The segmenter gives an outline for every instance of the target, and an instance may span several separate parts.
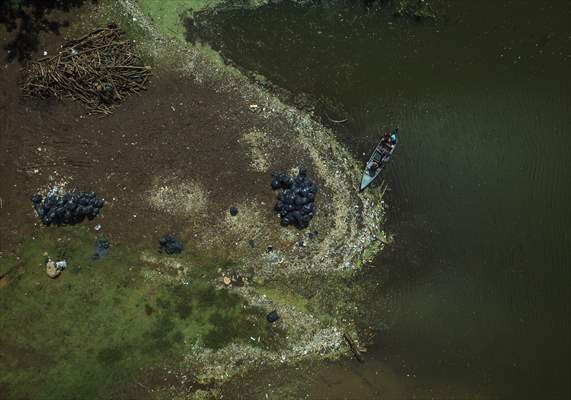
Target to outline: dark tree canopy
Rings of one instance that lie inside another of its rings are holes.
[[[43,32],[50,32],[60,35],[60,27],[65,27],[70,24],[67,20],[60,18],[56,19],[50,14],[54,11],[59,11],[68,12],[89,2],[96,4],[97,0],[0,0],[0,25],[4,26],[8,32],[14,32],[13,36],[3,48],[8,52],[6,61],[11,62],[16,60],[22,62],[30,58],[31,54],[38,50],[39,42],[39,35]]]

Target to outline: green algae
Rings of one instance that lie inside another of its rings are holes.
[[[231,8],[255,8],[267,4],[267,0],[171,0],[167,1],[161,0],[138,0],[138,4],[145,13],[162,32],[167,37],[184,40],[186,30],[181,20],[186,16],[191,18],[194,13],[215,9],[220,10]]]
[[[41,399],[64,399],[73,394],[74,398],[109,398],[126,382],[136,382],[155,367],[175,365],[192,344],[199,343],[206,348],[218,349],[231,342],[248,342],[255,346],[275,342],[276,332],[271,331],[264,319],[265,314],[261,309],[248,306],[242,298],[225,290],[214,289],[202,271],[215,268],[212,264],[195,265],[194,272],[190,272],[190,284],[163,283],[145,279],[142,273],[143,262],[139,257],[140,249],[113,243],[108,256],[95,262],[92,257],[97,236],[80,227],[44,229],[34,240],[25,241],[14,257],[19,257],[19,267],[9,273],[9,283],[0,290],[0,356],[0,383],[8,387],[15,397],[29,397]],[[68,260],[68,268],[56,279],[52,280],[45,273],[44,252],[55,258],[62,256]],[[1,258],[0,265],[11,265],[15,258]],[[179,259],[184,261],[195,256],[182,255]],[[252,342],[250,337],[262,337],[261,341]]]

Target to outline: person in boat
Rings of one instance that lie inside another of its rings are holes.
[[[380,145],[381,149],[386,149],[389,153],[396,144],[398,140],[396,132],[396,130],[391,133],[390,134],[387,130],[384,134]]]
[[[398,130],[399,129],[396,129],[390,134],[389,139],[390,142],[393,147],[397,144],[398,140],[398,134],[397,136]]]
[[[370,166],[369,167],[369,173],[370,175],[374,175],[379,167],[380,167],[380,161],[376,159],[373,159]]]
[[[383,155],[382,161],[385,162],[389,160],[389,156],[391,152],[396,144],[398,140],[397,135],[397,130],[395,130],[391,133],[387,132],[384,133],[383,138],[379,146],[380,150]]]

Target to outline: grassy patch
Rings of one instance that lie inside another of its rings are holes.
[[[305,298],[286,288],[269,288],[261,287],[256,290],[261,294],[264,294],[273,301],[279,303],[283,304],[287,304],[295,307],[299,311],[304,312],[308,312],[308,300]]]
[[[238,6],[246,8],[251,8],[260,6],[266,4],[267,0],[245,0],[238,2],[234,2],[226,0],[171,0],[167,1],[161,0],[138,0],[140,7],[160,30],[168,37],[184,40],[185,34],[185,29],[181,21],[182,16],[190,16],[198,12],[216,8],[223,9],[226,4],[229,8]]]
[[[141,391],[135,381],[143,374],[160,366],[174,365],[193,343],[199,342],[208,347],[216,349],[234,341],[249,341],[251,336],[264,338],[270,334],[262,311],[245,305],[241,298],[225,290],[215,290],[200,271],[213,266],[198,265],[191,269],[190,284],[145,280],[142,273],[144,262],[139,259],[140,249],[113,243],[108,256],[96,262],[92,258],[96,236],[80,226],[44,230],[36,239],[25,242],[16,254],[20,259],[18,268],[11,270],[9,283],[0,289],[0,384],[8,387],[14,398],[29,397],[36,399],[63,399],[72,398],[91,399],[112,398],[120,387],[121,393],[130,388]],[[45,251],[53,258],[66,257],[69,267],[54,281],[46,275],[44,265]],[[15,260],[3,257],[0,261],[3,269]],[[181,255],[179,261],[186,262],[194,255]]]

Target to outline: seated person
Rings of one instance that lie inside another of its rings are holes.
[[[369,173],[371,174],[375,174],[376,170],[380,167],[380,163],[379,160],[373,159],[373,160],[369,168]]]

